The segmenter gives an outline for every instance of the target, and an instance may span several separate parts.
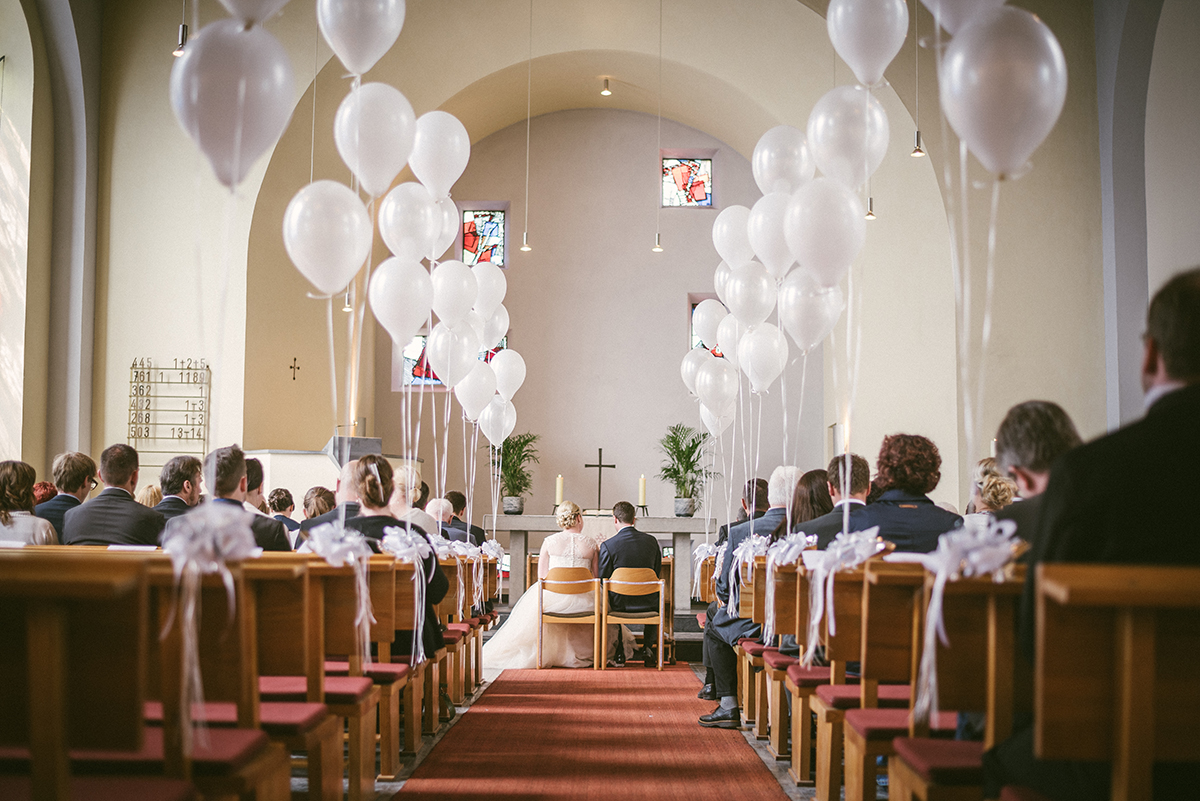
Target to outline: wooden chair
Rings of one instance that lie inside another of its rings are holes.
[[[709,556],[702,560],[699,566],[700,576],[700,593],[699,600],[705,603],[711,603],[716,600],[715,578],[716,564],[716,560],[715,556]]]
[[[607,660],[607,625],[637,624],[658,626],[658,671],[663,669],[663,653],[666,584],[652,568],[616,568],[609,579],[602,581],[601,599],[600,646],[593,664],[603,671]],[[642,596],[659,593],[659,611],[630,612],[610,609],[609,592],[622,596]]]
[[[767,707],[768,751],[776,760],[789,760],[791,756],[789,741],[790,718],[787,699],[786,677],[788,668],[800,661],[795,657],[784,655],[776,649],[769,649],[763,652],[763,666],[762,676],[766,684]],[[796,565],[783,565],[776,568],[774,596],[775,631],[779,634],[790,634],[797,629],[795,596],[798,582]],[[767,580],[764,564],[763,581]],[[764,609],[767,604],[767,598],[764,594]]]
[[[738,642],[734,647],[738,662],[737,688],[743,725],[750,726],[756,724],[760,713],[765,719],[767,703],[765,678],[760,684],[756,679],[763,666],[762,656],[766,647],[757,641],[747,639]],[[748,576],[744,574],[740,577],[738,611],[739,617],[750,619],[760,625],[763,621],[762,612],[765,599],[765,581],[760,578],[756,585],[754,568]],[[755,731],[757,739],[766,739],[764,727],[762,737],[756,727]],[[765,557],[763,557],[763,569],[762,576],[765,576]],[[756,601],[756,593],[762,593],[762,597]],[[759,614],[758,619],[754,618],[756,608]]]
[[[404,713],[404,737],[402,753],[406,755],[415,755],[422,743],[423,725],[423,703],[436,699],[435,689],[437,685],[436,660],[432,655],[428,655],[425,661],[414,664],[412,659],[398,660],[408,664],[411,670],[409,680],[404,687],[403,705]],[[393,639],[397,636],[423,636],[416,626],[416,591],[413,580],[423,580],[422,566],[406,562],[397,562],[394,575],[395,598]],[[395,658],[389,651],[389,660]]]
[[[463,610],[459,601],[460,589],[465,604],[468,596],[465,580],[466,569],[462,561],[452,556],[438,561],[449,581],[449,591],[436,608],[445,628],[444,637],[448,654],[445,667],[440,676],[447,695],[453,705],[461,704],[465,699],[464,683],[472,647],[470,625],[463,625]],[[453,717],[454,709],[442,709],[442,720],[448,720]]]
[[[663,654],[663,660],[672,665],[676,663],[674,630],[675,616],[674,587],[675,565],[673,556],[662,558],[660,575],[666,589],[663,596],[664,602],[664,622],[661,628],[663,639],[663,645],[659,652]]]
[[[1039,564],[1036,601],[1037,633],[1034,697],[1034,752],[1039,758],[1112,761],[1112,799],[1147,801],[1153,797],[1153,762],[1200,762],[1200,662],[1200,568],[1061,564]]]
[[[601,580],[592,576],[589,569],[580,567],[550,568],[545,578],[539,579],[538,606],[537,667],[541,670],[544,626],[547,622],[562,624],[589,624],[593,626],[593,669],[602,669],[605,654],[601,649],[602,631]],[[594,595],[591,612],[566,613],[562,614],[544,611],[543,596],[546,591],[567,595],[578,595],[590,592]]]
[[[19,552],[0,555],[0,709],[0,745],[29,750],[29,776],[0,776],[0,797],[60,801],[78,798],[121,797],[167,801],[185,801],[195,798],[194,788],[187,781],[144,777],[72,778],[68,749],[86,747],[117,751],[139,751],[145,742],[142,709],[146,678],[148,614],[147,580],[144,565],[133,560],[112,564],[93,559],[48,558]]]
[[[927,727],[911,726],[910,737],[893,740],[894,753],[889,760],[889,798],[899,801],[949,799],[967,801],[982,798],[982,752],[1011,735],[1014,691],[1013,655],[1015,614],[1024,583],[1024,566],[1014,566],[1005,581],[995,582],[989,577],[963,579],[946,583],[942,616],[950,647],[937,644],[938,709],[987,713],[983,743],[929,738]],[[935,576],[926,572],[924,594],[926,607]]]
[[[529,553],[526,558],[526,585],[524,591],[537,582],[540,553]],[[515,600],[510,597],[510,603],[515,604]]]

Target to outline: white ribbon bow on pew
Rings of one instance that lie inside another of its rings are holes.
[[[961,578],[989,575],[997,582],[1004,581],[1004,569],[1014,558],[1019,541],[1016,537],[1016,524],[1010,520],[998,521],[992,518],[967,517],[964,526],[940,535],[937,550],[927,554],[896,553],[886,557],[889,561],[919,563],[936,576],[930,596],[925,624],[923,648],[918,677],[918,689],[913,718],[920,724],[936,717],[938,692],[936,640],[946,647],[950,645],[944,626],[943,603],[946,582]]]
[[[802,665],[810,668],[820,641],[820,621],[827,615],[829,634],[836,634],[836,621],[833,601],[835,581],[834,576],[838,571],[856,567],[885,547],[883,540],[878,537],[878,525],[864,531],[839,534],[814,562],[810,576],[810,609],[806,647]]]
[[[184,515],[171,519],[162,534],[162,548],[172,561],[174,577],[172,606],[159,639],[165,639],[174,621],[176,605],[182,602],[182,667],[180,709],[185,754],[192,751],[193,713],[200,730],[197,736],[201,744],[208,745],[203,688],[198,649],[198,613],[202,575],[221,575],[227,594],[228,622],[232,625],[236,607],[235,586],[226,562],[243,560],[261,555],[262,549],[257,547],[251,528],[249,514],[237,507],[209,502]]]
[[[501,583],[499,580],[499,574],[502,567],[505,554],[503,547],[494,539],[487,539],[481,547],[482,552],[487,556],[496,559],[498,579],[496,585],[496,592],[494,597],[500,597],[501,591]]]
[[[771,643],[776,634],[775,589],[775,580],[778,566],[796,564],[800,559],[803,551],[815,544],[817,537],[794,531],[769,546],[767,553],[767,583],[765,591],[765,615],[763,633],[763,642]]]
[[[696,547],[692,554],[693,566],[693,584],[691,594],[692,598],[697,598],[701,597],[701,567],[703,563],[708,557],[716,555],[718,551],[717,547],[707,542]]]
[[[756,556],[766,556],[769,544],[768,537],[755,534],[751,534],[734,549],[729,572],[729,598],[728,613],[730,617],[735,619],[739,617],[740,591],[741,580],[743,575],[743,567],[748,564],[752,567]]]
[[[414,625],[412,650],[412,664],[414,668],[425,660],[422,635],[425,616],[425,590],[427,583],[433,579],[433,571],[426,575],[423,566],[424,562],[433,552],[426,538],[411,530],[399,527],[386,527],[380,545],[384,551],[395,556],[398,561],[403,561],[414,565],[413,581],[414,589]]]
[[[364,664],[370,664],[370,625],[376,622],[371,604],[368,574],[370,557],[373,552],[361,533],[344,527],[338,520],[315,527],[309,531],[308,547],[333,567],[353,566],[356,582],[356,613],[355,622],[360,652]]]
[[[472,593],[472,607],[481,607],[484,599],[484,576],[482,568],[483,558],[483,553],[480,548],[468,542],[456,541],[450,541],[450,550],[457,558],[476,563],[478,569],[474,570]],[[460,610],[463,605],[464,588],[460,580],[458,600]]]

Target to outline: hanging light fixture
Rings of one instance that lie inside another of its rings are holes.
[[[527,252],[533,250],[528,243],[527,234],[529,209],[530,141],[531,101],[531,74],[532,52],[533,8],[533,0],[529,1],[529,30],[527,68],[527,119],[526,142],[525,199],[525,211],[523,223],[524,227],[520,251]]]
[[[914,120],[916,124],[916,129],[914,139],[914,149],[909,155],[914,158],[920,158],[926,155],[922,145],[919,117],[919,49],[917,19],[919,7],[914,0],[913,20],[914,24],[914,58],[915,76],[914,87],[915,109]]]
[[[609,79],[604,77],[603,82],[603,87],[599,94],[606,97],[611,95],[612,93],[609,87]]]
[[[659,0],[659,64],[658,87],[658,112],[657,135],[659,172],[656,203],[656,223],[655,244],[651,252],[662,253],[660,222],[662,202],[662,190],[661,165],[662,161],[661,134],[662,108],[662,74],[663,52],[663,21],[662,0]]]
[[[868,220],[875,220],[876,216],[873,210],[873,197],[868,197],[867,212],[866,210],[865,219]]]
[[[186,0],[183,0],[182,18],[178,33],[178,42],[177,46],[173,52],[173,56],[180,57],[184,54],[184,50],[188,39],[188,27],[185,22],[186,18]]]
[[[351,295],[352,288],[348,287],[345,294],[344,305],[342,311],[348,313],[353,312],[354,310]]]

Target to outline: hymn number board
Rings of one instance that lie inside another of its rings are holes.
[[[138,450],[140,466],[147,483],[162,465],[174,456],[188,454],[203,459],[208,449],[211,372],[206,360],[195,358],[175,358],[157,361],[147,357],[137,357],[131,363],[127,442]]]

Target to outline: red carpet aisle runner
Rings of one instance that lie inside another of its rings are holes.
[[[689,667],[680,664],[660,672],[639,667],[601,671],[552,669],[504,672],[435,747],[395,798],[399,801],[414,799],[593,799],[634,798],[647,801],[727,801],[751,799],[787,799],[777,782],[738,731],[706,729],[697,725],[697,716],[710,712],[715,704],[696,699],[699,682]]]

